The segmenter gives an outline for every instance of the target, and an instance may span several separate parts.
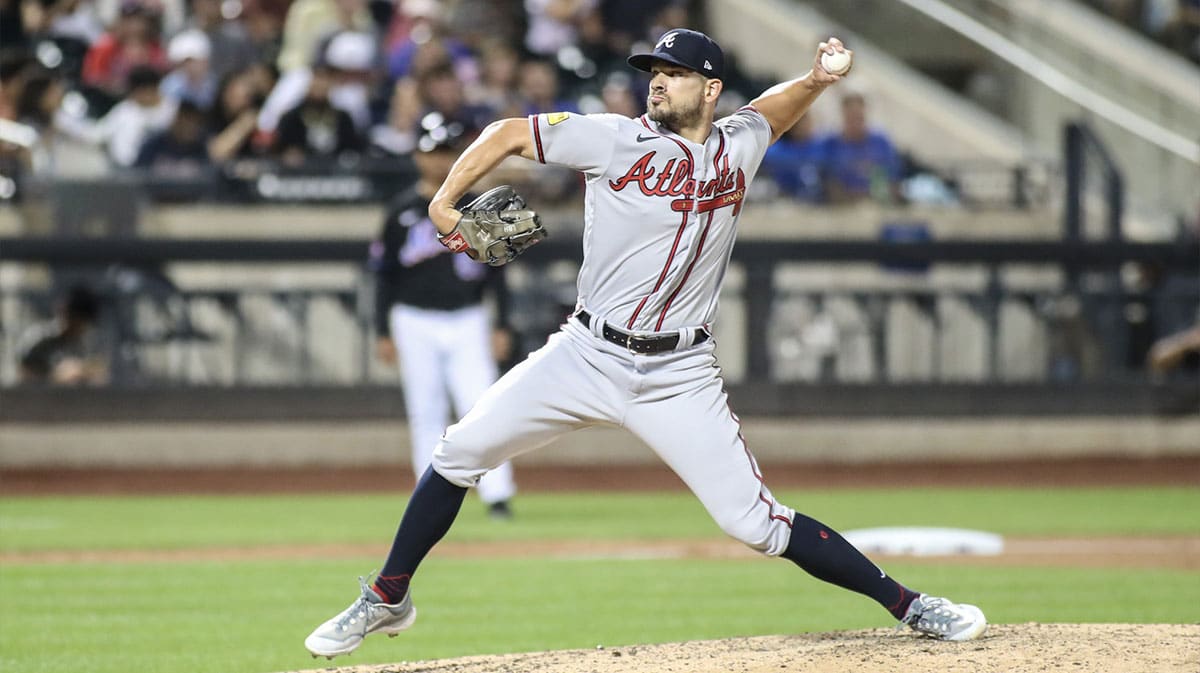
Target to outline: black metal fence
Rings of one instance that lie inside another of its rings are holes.
[[[722,335],[741,346],[721,357],[731,380],[782,400],[804,386],[939,387],[976,390],[1017,385],[1050,391],[1062,386],[1148,386],[1145,354],[1155,339],[1195,323],[1200,305],[1200,248],[1194,245],[1112,242],[976,241],[901,243],[830,241],[743,241],[735,247],[731,265],[741,272],[722,301],[733,306],[721,316],[732,326]],[[11,263],[37,264],[106,279],[101,286],[115,321],[110,323],[114,385],[119,388],[264,386],[361,387],[387,383],[371,373],[370,277],[361,266],[366,241],[0,239],[0,260]],[[525,350],[533,349],[563,318],[573,299],[572,274],[580,258],[579,241],[559,239],[546,240],[516,263],[524,281],[516,283],[514,324],[523,332]],[[298,261],[353,270],[342,287],[234,287],[179,289],[155,270],[170,262],[268,265]],[[284,375],[254,380],[240,376],[255,353],[246,348],[263,305],[288,324],[286,343],[275,345]],[[312,308],[318,300],[352,327],[340,375],[330,377],[316,361],[309,338],[323,328],[312,324]],[[206,375],[203,357],[152,370],[140,364],[145,351],[170,345],[206,350],[208,358],[221,358],[232,379]],[[869,273],[871,281],[854,285],[788,282],[791,271],[851,269]],[[194,311],[201,302],[225,316],[234,329],[218,337],[197,324]],[[35,292],[6,290],[6,299],[46,307],[50,298]],[[1023,316],[1028,344],[1003,345],[1014,328],[1011,315]],[[1194,372],[1180,371],[1171,378],[1178,387],[1196,384]],[[1120,269],[1153,269],[1153,274],[1124,281]],[[945,282],[946,271],[971,277],[968,282]],[[1033,284],[1020,280],[1022,270],[1044,279]],[[924,368],[905,366],[905,358],[924,360]],[[821,340],[821,321],[834,325]]]
[[[718,350],[733,395],[746,413],[1095,413],[1177,411],[1200,414],[1200,373],[1192,363],[1152,377],[1146,368],[1146,356],[1154,341],[1200,322],[1200,244],[1193,240],[1165,243],[1134,243],[1123,237],[1124,190],[1120,173],[1097,138],[1083,125],[1070,125],[1064,141],[1065,206],[1062,240],[931,240],[926,236],[874,241],[822,240],[744,240],[736,245],[717,330]],[[371,280],[363,265],[367,240],[137,239],[127,225],[147,184],[132,184],[131,199],[106,198],[115,209],[100,237],[83,237],[89,228],[61,225],[96,219],[89,200],[71,196],[72,183],[53,184],[56,228],[51,236],[0,238],[0,262],[24,269],[49,269],[56,282],[49,290],[15,283],[0,284],[2,314],[45,319],[65,278],[86,278],[101,292],[105,305],[104,335],[111,358],[111,382],[104,397],[72,407],[77,416],[124,398],[139,413],[245,415],[249,407],[307,417],[329,413],[352,416],[379,407],[362,401],[396,389],[392,376],[372,363]],[[580,241],[560,235],[538,245],[511,268],[519,352],[533,351],[564,318],[574,302],[574,278],[581,256]],[[302,194],[321,202],[373,200],[412,175],[363,174],[355,184],[324,181],[316,192],[304,174],[264,173],[226,183],[253,190],[241,200],[290,202]],[[180,288],[163,269],[193,266],[240,269],[299,263],[342,271],[336,284],[189,283]],[[63,412],[53,402],[88,392],[9,387],[0,415],[35,416]],[[0,364],[1,383],[15,384],[12,365],[21,325],[10,318],[0,326]],[[1009,209],[1029,206],[1029,184],[1023,178],[1003,183]],[[171,411],[145,403],[146,395],[180,399]],[[302,401],[320,398],[324,413]],[[185,401],[207,399],[202,408]]]

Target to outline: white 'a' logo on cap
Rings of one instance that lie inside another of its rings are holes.
[[[705,60],[704,64],[704,68],[707,70],[711,70],[713,67],[709,61]]]
[[[661,47],[672,48],[677,32],[672,32],[663,36],[656,45],[656,49]]]

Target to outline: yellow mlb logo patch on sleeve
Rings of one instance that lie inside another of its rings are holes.
[[[548,124],[551,126],[555,125],[568,119],[571,113],[563,112],[553,112],[555,113],[550,113],[546,116]]]

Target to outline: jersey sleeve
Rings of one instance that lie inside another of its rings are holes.
[[[607,114],[583,115],[565,112],[556,112],[531,115],[529,119],[535,147],[535,156],[540,163],[562,165],[582,172],[593,177],[603,174],[611,161],[615,149],[616,121],[620,116]]]
[[[736,138],[739,143],[747,148],[747,153],[755,166],[760,163],[771,143],[772,131],[769,123],[766,119],[757,109],[750,105],[746,105],[721,120],[719,124],[726,133],[730,134],[730,138]]]

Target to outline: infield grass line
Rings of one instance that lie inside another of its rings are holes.
[[[0,497],[0,551],[223,548],[317,544],[386,544],[391,540],[405,504],[406,495],[311,495],[226,496]],[[1200,489],[1170,488],[1060,489],[878,489],[819,491],[786,491],[775,494],[779,500],[840,530],[893,525],[963,527],[1019,536],[1200,535]],[[448,538],[455,541],[712,539],[723,536],[696,499],[688,493],[561,493],[524,495],[515,500],[517,520],[500,524],[488,518],[476,498],[469,499]]]

